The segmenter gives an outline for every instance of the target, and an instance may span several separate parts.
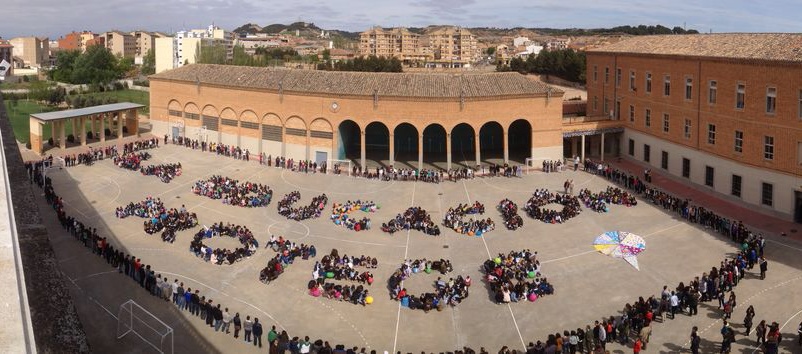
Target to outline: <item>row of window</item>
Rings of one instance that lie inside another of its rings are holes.
[[[777,87],[767,87],[765,98],[765,112],[768,114],[775,114],[777,106]],[[745,109],[745,105],[746,85],[742,83],[737,83],[735,89],[735,108],[739,110]],[[718,91],[717,80],[708,80],[708,93],[707,98],[709,104],[713,105],[717,103]],[[684,98],[689,101],[693,100],[693,77],[685,77],[685,85]],[[671,75],[667,74],[663,76],[663,96],[671,96]],[[629,79],[629,91],[637,92],[636,81],[636,73],[631,69]],[[648,72],[645,75],[645,92],[649,95],[652,91],[652,73]],[[802,90],[798,90],[798,117],[802,120]],[[616,70],[616,87],[620,87],[621,77],[621,67]],[[605,75],[604,82],[606,85],[609,81],[609,67],[605,67]],[[593,80],[597,83],[597,66],[593,67]],[[605,112],[607,112],[607,102],[605,102]]]
[[[762,181],[761,190],[761,204],[768,206],[773,206],[773,184]],[[741,198],[742,179],[741,175],[732,174],[731,185],[731,195]],[[705,186],[714,187],[715,177],[715,167],[705,165]],[[690,179],[691,163],[689,158],[682,158],[682,177]],[[665,170],[669,170],[669,154],[666,150],[661,152],[661,168]],[[649,144],[643,144],[643,160],[648,163],[650,160],[651,153]],[[635,143],[633,139],[629,139],[628,152],[630,156],[635,156]]]

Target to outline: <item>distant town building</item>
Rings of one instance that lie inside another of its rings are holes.
[[[513,40],[513,46],[516,47],[525,46],[531,43],[530,39],[528,37],[520,36],[519,37],[515,37]]]
[[[8,77],[12,76],[13,72],[13,46],[6,40],[0,39],[0,67],[0,80],[4,80],[7,76]]]
[[[466,67],[479,58],[477,38],[466,29],[458,27],[444,27],[435,29],[423,35],[415,34],[405,28],[384,29],[379,27],[375,27],[360,34],[359,55],[366,56],[375,56],[394,57],[408,64],[415,62],[425,62],[428,67]]]
[[[233,60],[233,52],[234,38],[233,33],[224,30],[211,24],[207,29],[198,29],[177,32],[174,37],[168,37],[156,38],[155,42],[156,54],[156,73],[180,67],[186,64],[191,64],[196,63],[199,52],[202,46],[219,45],[225,46],[227,60]]]
[[[235,45],[239,45],[243,47],[246,53],[251,55],[255,54],[258,48],[262,48],[269,49],[283,47],[291,47],[291,43],[287,37],[283,35],[275,35],[260,34],[256,35],[248,35],[245,37],[237,38],[235,41]]]
[[[37,68],[45,67],[50,65],[49,55],[49,41],[47,38],[29,37],[17,37],[8,41],[13,47],[13,56],[21,59],[24,67]]]
[[[478,58],[477,39],[471,32],[464,28],[458,27],[445,27],[427,33],[428,40],[429,54],[426,65],[430,67],[467,67]]]
[[[106,48],[107,48],[116,56],[129,58],[133,58],[136,54],[137,50],[137,39],[130,33],[118,31],[111,31],[103,33],[103,36]]]
[[[375,27],[360,34],[359,54],[363,56],[393,57],[405,62],[415,61],[424,59],[419,47],[420,35],[411,32],[405,28],[400,28],[384,29],[380,27]]]
[[[139,31],[135,31],[131,33],[135,41],[135,50],[134,52],[135,64],[141,65],[143,61],[143,58],[147,55],[150,50],[155,50],[155,42],[156,38],[166,37],[166,35],[156,32]]]
[[[100,46],[104,44],[102,37],[89,31],[84,31],[82,32],[72,32],[63,36],[58,39],[58,48],[61,50],[78,50],[82,52],[85,52],[88,46],[100,44]]]

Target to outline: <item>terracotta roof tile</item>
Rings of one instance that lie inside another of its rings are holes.
[[[555,95],[562,94],[560,90],[538,81],[531,80],[517,73],[472,73],[456,74],[434,73],[395,73],[343,72],[279,69],[273,68],[199,64],[194,64],[150,76],[154,81],[159,79],[247,88],[265,89],[278,92],[280,85],[283,92],[316,93],[338,95],[372,96],[375,89],[380,96],[399,97],[452,98],[490,97],[519,95],[542,95],[550,92]]]
[[[775,61],[785,61],[802,62],[802,34],[792,33],[729,33],[723,34],[667,35],[641,36],[634,37],[612,44],[588,50],[588,52],[627,53],[645,54],[740,59],[751,59]]]

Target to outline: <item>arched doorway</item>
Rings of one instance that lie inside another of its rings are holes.
[[[526,158],[531,158],[532,136],[532,129],[531,125],[527,120],[519,119],[512,123],[509,128],[509,157],[511,161],[515,161],[520,163],[524,163]]]
[[[504,164],[504,136],[503,127],[498,122],[492,121],[484,124],[480,129],[480,149],[482,153],[482,158],[486,161],[497,164]]]
[[[453,128],[451,132],[451,158],[454,164],[459,165],[462,167],[476,166],[475,145],[475,132],[473,127],[465,123],[460,123]],[[451,166],[455,168],[460,166]]]
[[[338,127],[338,137],[337,152],[335,153],[336,159],[345,160],[350,160],[356,164],[358,164],[361,157],[361,130],[357,123],[351,120],[343,120]]]
[[[403,168],[417,168],[418,154],[418,131],[414,126],[408,123],[402,123],[395,127],[393,132],[394,138],[394,164]]]
[[[447,141],[446,136],[447,136],[445,128],[439,124],[431,124],[424,129],[423,134],[423,144],[422,148],[423,154],[423,162],[431,165],[437,168],[444,169],[446,168],[445,163],[447,159],[446,153],[447,147],[446,145]]]
[[[386,167],[389,163],[389,130],[386,125],[380,122],[370,122],[365,129],[365,136],[367,166],[368,165],[372,167],[377,166]]]

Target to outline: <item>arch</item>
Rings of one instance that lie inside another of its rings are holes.
[[[210,104],[208,104],[204,106],[202,111],[202,115],[212,117],[219,117],[219,112],[216,107]]]
[[[290,116],[292,117],[288,117],[284,124],[285,128],[296,129],[306,130],[307,128],[306,122],[301,118],[298,116]]]
[[[532,151],[532,125],[527,119],[519,119],[512,122],[509,127],[508,136],[509,141],[508,143],[510,160],[523,163],[525,159],[531,157]]]
[[[197,105],[191,102],[187,102],[189,103],[186,103],[183,110],[185,113],[196,114],[200,114],[200,111]]]
[[[422,134],[423,138],[423,145],[421,148],[423,152],[423,161],[428,162],[434,165],[438,162],[445,162],[447,159],[446,153],[447,149],[447,134],[445,129],[440,123],[431,123],[424,129]]]
[[[259,119],[257,114],[251,110],[245,110],[239,115],[239,119],[242,123],[242,121],[254,123],[258,124],[259,123]]]
[[[183,106],[177,100],[173,99],[171,99],[168,103],[168,110],[173,111],[183,111]]]
[[[471,166],[475,165],[475,144],[476,134],[474,128],[470,125],[466,123],[460,123],[453,127],[450,134],[451,138],[450,139],[452,159],[457,163],[466,166]]]
[[[325,132],[329,133],[333,132],[332,124],[325,118],[321,117],[317,118],[315,118],[310,124],[310,130],[314,131]]]
[[[281,118],[277,115],[273,113],[267,113],[262,117],[261,124],[274,126],[283,127],[284,124]]]
[[[417,128],[414,125],[404,122],[397,125],[393,128],[394,142],[394,160],[396,164],[401,165],[405,168],[417,168],[418,152],[419,151],[418,140],[419,133]],[[415,162],[412,164],[409,162]]]
[[[479,135],[480,139],[480,149],[482,153],[482,158],[486,160],[497,159],[501,159],[503,162],[504,154],[504,127],[499,123],[495,121],[487,121],[480,129]]]
[[[337,150],[334,154],[336,159],[344,160],[346,159],[354,161],[361,159],[361,129],[355,121],[348,119],[341,121],[338,127],[338,133]]]
[[[259,125],[260,135],[260,152],[264,154],[271,159],[277,156],[284,156],[284,151],[283,142],[284,138],[283,131],[283,123],[280,117],[273,113],[267,113],[262,118]],[[244,111],[241,116],[241,121],[245,121],[249,111]]]
[[[381,166],[386,166],[382,161],[389,158],[390,131],[388,127],[383,123],[379,121],[372,121],[365,128],[366,158]]]
[[[229,107],[225,107],[220,113],[220,118],[227,119],[238,120],[237,115],[235,111]]]

